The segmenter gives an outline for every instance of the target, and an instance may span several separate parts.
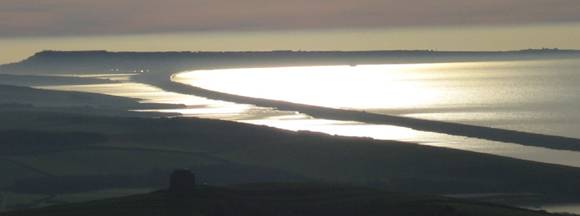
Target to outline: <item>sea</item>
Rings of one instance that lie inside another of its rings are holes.
[[[342,65],[278,67],[198,70],[178,72],[171,77],[173,81],[214,91],[250,97],[286,101],[303,104],[425,119],[459,123],[580,139],[580,59],[546,59],[542,60],[521,60],[399,64]],[[186,109],[138,110],[174,113],[179,116],[188,116],[227,120],[268,126],[297,131],[313,131],[337,135],[367,137],[385,140],[395,140],[497,155],[521,159],[569,166],[580,167],[580,152],[561,150],[436,133],[397,126],[315,118],[296,111],[282,111],[267,107],[259,107],[249,104],[240,104],[166,91],[154,86],[136,82],[130,77],[135,75],[97,75],[103,78],[121,80],[116,83],[81,85],[35,86],[39,88],[99,93],[140,99],[144,103],[186,104]],[[578,204],[539,206],[548,210],[578,212]]]

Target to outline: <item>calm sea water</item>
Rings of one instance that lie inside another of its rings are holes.
[[[532,132],[580,138],[580,59],[562,60],[486,62],[418,64],[301,67],[232,69],[222,70],[205,70],[179,74],[175,79],[180,82],[212,90],[253,97],[281,100],[337,108],[355,109],[378,113],[400,115],[427,119],[440,120]]]
[[[373,112],[449,121],[550,134],[579,137],[580,87],[575,84],[580,82],[580,60],[553,60],[546,61],[486,62],[423,64],[336,66],[231,69],[225,70],[201,70],[181,73],[173,77],[175,81],[219,91],[249,96],[282,100],[332,107],[367,110]],[[318,119],[296,112],[279,111],[271,108],[213,100],[165,91],[153,86],[132,82],[128,77],[124,82],[111,84],[47,86],[37,86],[48,89],[93,92],[141,99],[145,103],[161,103],[186,104],[188,108],[173,110],[153,110],[157,111],[179,113],[184,116],[221,119],[270,126],[290,130],[308,130],[338,135],[370,137],[378,139],[408,141],[427,145],[473,151],[542,162],[580,167],[580,152],[564,151],[427,132],[389,125],[368,124],[359,122]]]
[[[217,91],[253,97],[289,101],[299,103],[338,108],[363,110],[371,112],[453,122],[580,138],[580,59],[561,60],[511,61],[380,65],[288,67],[278,68],[252,68],[213,70],[199,70],[181,73],[174,76],[174,81]],[[409,141],[423,144],[492,154],[522,159],[580,167],[580,152],[555,150],[419,131],[394,126],[314,119],[295,115],[245,119],[243,122],[266,125],[293,130],[309,130],[341,135],[370,137],[381,139]]]
[[[331,66],[272,68],[257,68],[214,70],[202,70],[180,73],[174,77],[174,81],[222,92],[255,97],[288,101],[330,107],[363,110],[371,112],[463,123],[580,138],[580,59],[569,60],[454,63],[383,65]],[[111,84],[52,86],[37,86],[46,89],[93,92],[141,99],[145,103],[161,103],[186,104],[187,108],[176,110],[154,110],[166,112],[176,112],[186,116],[221,119],[269,126],[292,130],[308,130],[340,135],[372,137],[378,139],[410,141],[433,146],[445,147],[536,161],[580,167],[580,152],[555,150],[419,131],[402,127],[323,119],[316,119],[297,112],[283,112],[269,108],[213,100],[165,91],[156,87],[132,82],[128,78],[126,82]],[[580,212],[579,204],[543,206],[541,208],[556,212]]]

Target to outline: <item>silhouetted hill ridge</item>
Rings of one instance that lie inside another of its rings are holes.
[[[535,211],[501,205],[461,200],[429,195],[394,193],[381,190],[339,185],[295,183],[291,184],[277,183],[279,184],[258,184],[223,187],[216,187],[202,186],[194,190],[175,193],[164,191],[126,197],[44,208],[19,211],[4,214],[7,216],[20,215],[24,216],[47,215],[53,216],[66,215],[105,215],[109,216],[124,215],[204,215],[208,216],[245,215],[259,216],[274,215],[286,216],[295,215],[332,215],[336,216],[349,215],[413,215],[436,216],[441,215],[450,216],[493,215],[497,216],[508,215],[532,216],[551,215],[543,211]]]
[[[477,61],[515,59],[580,57],[580,51],[576,50],[544,49],[528,49],[516,51],[443,51],[421,50],[393,50],[359,51],[261,51],[215,52],[176,51],[168,52],[113,52],[101,50],[77,51],[59,51],[49,50],[39,52],[20,62],[0,66],[0,72],[7,73],[60,73],[73,71],[77,73],[98,72],[102,73],[113,70],[130,71],[137,72],[144,69],[153,70],[172,68],[187,68],[211,63],[244,65],[268,62],[279,64],[359,64],[382,63],[427,62]]]

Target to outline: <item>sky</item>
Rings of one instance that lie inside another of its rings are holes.
[[[170,50],[268,50],[272,49],[333,50],[400,49],[478,50],[503,50],[525,48],[554,47],[580,49],[580,41],[572,38],[579,35],[580,17],[580,1],[576,0],[352,0],[123,0],[0,0],[0,63],[16,61],[37,51],[45,49],[67,50],[98,49],[143,51]]]

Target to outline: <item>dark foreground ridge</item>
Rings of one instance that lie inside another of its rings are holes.
[[[342,183],[412,193],[449,194],[487,194],[491,193],[532,194],[539,199],[548,199],[572,201],[578,200],[580,192],[580,169],[463,151],[399,142],[335,136],[305,132],[292,132],[271,128],[224,121],[189,118],[142,118],[101,116],[87,114],[8,110],[0,113],[0,131],[5,135],[0,137],[0,143],[5,149],[0,158],[0,167],[3,172],[0,187],[4,192],[27,194],[56,195],[76,194],[118,188],[159,188],[164,184],[168,169],[178,166],[196,171],[200,176],[200,182],[208,182],[213,185],[227,185],[260,182],[319,182]],[[29,206],[12,206],[16,209]],[[50,143],[38,141],[50,139]]]
[[[535,211],[501,205],[461,200],[429,195],[418,195],[398,193],[393,193],[381,190],[349,186],[309,183],[280,183],[276,184],[258,184],[222,187],[200,186],[188,191],[174,192],[170,190],[159,191],[147,194],[130,196],[126,197],[35,209],[7,212],[3,216],[58,216],[73,215],[96,216],[129,216],[133,215],[146,216],[150,215],[161,216],[165,215],[212,216],[268,216],[272,215],[283,216],[320,216],[324,215],[343,216],[389,215],[394,216],[420,215],[425,216],[527,216],[558,215],[547,213],[543,211]]]

